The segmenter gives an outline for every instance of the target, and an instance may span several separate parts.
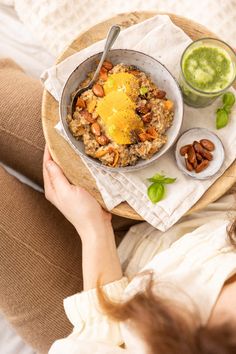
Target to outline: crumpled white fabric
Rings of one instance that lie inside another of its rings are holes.
[[[236,109],[232,110],[230,122],[227,127],[218,131],[215,128],[215,109],[222,103],[220,98],[209,107],[198,109],[191,108],[185,105],[185,111],[182,132],[195,126],[207,128],[217,134],[223,142],[225,150],[225,161],[218,174],[207,180],[199,181],[183,175],[177,168],[172,148],[152,165],[144,169],[127,173],[114,173],[106,172],[92,165],[83,159],[95,179],[107,207],[110,210],[123,201],[127,201],[143,218],[156,228],[162,231],[168,230],[204,193],[235,159],[236,153]],[[190,42],[190,38],[179,28],[172,23],[168,16],[159,15],[122,31],[113,48],[126,48],[139,50],[154,57],[164,64],[177,79],[179,74],[179,63],[182,52]],[[68,58],[61,63],[45,71],[42,76],[45,88],[59,101],[63,86],[70,73],[87,57],[103,49],[104,41],[100,41]],[[175,183],[167,186],[167,196],[157,204],[152,204],[147,196],[148,177],[160,172],[168,176],[177,178]],[[58,131],[63,134],[62,128],[57,126]]]
[[[57,56],[77,36],[83,31],[117,14],[122,13],[136,11],[156,11],[177,14],[191,19],[204,25],[224,40],[229,42],[233,46],[235,45],[236,31],[235,20],[236,22],[236,13],[235,0],[220,1],[210,0],[201,0],[195,1],[183,0],[179,1],[167,0],[163,1],[157,0],[150,0],[146,1],[140,0],[117,0],[112,2],[111,0],[74,0],[70,1],[66,0],[42,0],[38,1],[32,0],[0,0],[0,2],[7,3],[14,5],[19,17],[33,35],[40,41],[41,45],[51,53]]]
[[[223,286],[226,280],[236,273],[236,253],[235,248],[230,242],[226,232],[227,227],[236,210],[235,199],[233,195],[228,195],[209,205],[206,209],[183,218],[167,232],[162,233],[145,222],[133,226],[123,239],[118,249],[123,271],[126,278],[106,284],[103,289],[110,299],[116,301],[128,299],[138,292],[144,290],[151,275],[154,281],[154,289],[161,298],[170,300],[173,305],[193,312],[194,319],[199,321],[202,325],[206,325]],[[129,326],[127,322],[111,323],[107,317],[100,309],[95,288],[71,296],[64,300],[64,305],[67,316],[74,328],[71,335],[55,342],[48,354],[83,354],[92,353],[120,353],[138,354],[148,353],[144,346],[145,344]],[[125,343],[126,351],[117,347],[122,341]],[[127,287],[127,277],[130,281]]]

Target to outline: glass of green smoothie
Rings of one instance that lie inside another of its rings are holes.
[[[236,77],[236,55],[232,48],[227,44],[220,40],[212,38],[203,38],[193,42],[187,47],[182,55],[181,60],[180,84],[182,91],[185,103],[196,108],[208,106],[219,96],[232,85]]]

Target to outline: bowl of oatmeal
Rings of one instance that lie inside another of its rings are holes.
[[[60,118],[69,143],[76,152],[92,163],[104,169],[124,172],[142,168],[154,162],[168,150],[174,143],[179,133],[182,124],[183,114],[183,102],[180,89],[175,79],[163,65],[155,59],[143,53],[132,50],[120,49],[111,50],[100,72],[99,77],[93,87],[83,92],[77,100],[75,112],[70,112],[71,100],[77,88],[87,86],[92,77],[102,53],[95,54],[80,64],[69,77],[64,86],[60,102]]]

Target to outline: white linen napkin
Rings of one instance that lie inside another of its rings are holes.
[[[123,201],[127,201],[144,219],[159,230],[164,231],[171,227],[204,193],[235,159],[236,155],[236,108],[232,112],[229,124],[219,131],[215,129],[215,108],[221,104],[219,98],[212,106],[200,109],[195,109],[185,105],[184,121],[181,132],[196,126],[207,128],[216,133],[223,142],[225,150],[225,161],[218,174],[207,180],[199,181],[186,176],[177,168],[174,156],[174,148],[171,149],[150,166],[133,172],[123,173],[106,172],[94,166],[85,159],[82,159],[94,177],[107,207],[110,210]],[[181,55],[187,45],[191,42],[190,38],[165,15],[159,15],[122,31],[113,47],[139,50],[156,58],[168,68],[174,76],[178,78]],[[58,101],[64,84],[70,74],[79,64],[89,56],[103,49],[104,39],[83,50],[71,56],[59,64],[45,71],[41,77],[45,87]],[[168,176],[177,178],[175,183],[167,186],[167,195],[163,200],[153,205],[147,196],[147,188],[149,184],[147,178],[151,177],[156,173],[162,173]],[[60,134],[66,137],[59,122],[56,127]]]

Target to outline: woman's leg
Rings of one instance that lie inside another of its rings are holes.
[[[64,313],[63,306],[63,298],[82,290],[81,255],[81,243],[76,231],[54,207],[46,201],[43,195],[22,184],[0,167],[0,249],[0,309],[22,337],[38,351],[45,354],[54,340],[67,335],[71,330],[71,326]],[[40,82],[25,75],[19,66],[9,59],[0,60],[0,161],[20,172],[42,186],[43,182],[42,173],[42,162],[44,146],[44,141],[41,123],[41,107],[42,87]],[[120,238],[134,221],[114,216],[114,226]]]
[[[42,194],[21,183],[0,167],[0,250],[0,309],[22,337],[40,353],[46,353],[54,340],[68,335],[71,330],[71,326],[65,315],[63,308],[63,298],[82,290],[81,255],[81,244],[78,234],[68,221],[46,200]]]
[[[7,59],[1,59],[0,62],[0,155],[0,161],[11,167],[29,178],[40,185],[43,186],[42,169],[42,162],[44,146],[45,145],[41,122],[41,101],[43,88],[39,81],[29,77],[24,73],[20,67],[11,60]],[[116,234],[118,243],[127,231],[129,227],[137,222],[133,220],[117,216],[113,216],[113,224]]]
[[[41,104],[43,88],[39,80],[31,78],[25,74],[19,66],[9,59],[1,59],[0,62],[0,151],[0,161],[11,167],[29,178],[38,184],[42,186],[43,182],[42,173],[42,163],[44,144],[45,144],[41,124]]]

